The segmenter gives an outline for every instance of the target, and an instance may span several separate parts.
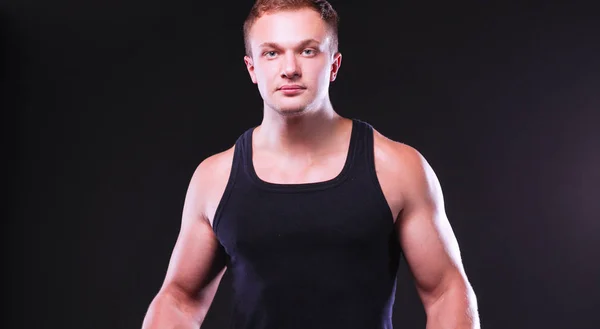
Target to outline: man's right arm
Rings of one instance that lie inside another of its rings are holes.
[[[184,204],[180,231],[171,256],[165,279],[159,291],[150,304],[141,329],[174,329],[199,328],[205,317],[211,304],[221,279],[225,271],[225,255],[215,235],[207,215],[208,194],[220,189],[221,182],[214,182],[219,178],[214,173],[219,161],[212,157],[202,162],[195,171],[190,181]]]

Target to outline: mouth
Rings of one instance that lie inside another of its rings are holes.
[[[306,89],[304,87],[297,85],[286,85],[278,88],[278,90],[283,91],[289,91],[302,90]]]
[[[286,85],[276,89],[281,92],[285,95],[296,95],[302,93],[306,88],[303,87],[298,85]]]

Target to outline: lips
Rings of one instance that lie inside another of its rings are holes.
[[[299,85],[284,85],[277,89],[280,90],[285,91],[289,91],[300,90],[305,89],[305,88]]]

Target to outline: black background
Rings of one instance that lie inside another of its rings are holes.
[[[15,0],[1,3],[3,132],[8,142],[5,148],[8,214],[4,219],[5,275],[6,324],[11,328],[139,328],[148,305],[161,284],[178,230],[184,195],[193,170],[202,159],[231,146],[242,131],[261,122],[262,102],[243,65],[242,24],[253,1],[228,2],[111,0],[67,1]],[[465,267],[478,298],[483,328],[598,328],[600,253],[600,16],[591,5],[494,1],[331,1],[341,17],[340,46],[344,58],[338,79],[331,87],[331,99],[339,114],[368,121],[388,137],[412,145],[424,154],[440,178],[445,195],[447,211],[461,247]],[[425,328],[425,315],[405,267],[401,268],[394,318],[396,328]],[[229,279],[226,275],[203,328],[227,328],[229,311]]]

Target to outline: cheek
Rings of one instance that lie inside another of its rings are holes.
[[[260,93],[263,97],[268,97],[267,93],[270,88],[269,87],[271,83],[268,74],[263,67],[260,68],[255,68],[255,73],[254,71],[256,82],[256,84],[258,88]]]
[[[330,72],[330,66],[326,58],[323,57],[313,64],[313,71],[316,75],[320,77],[324,76],[328,76]]]
[[[327,65],[323,65],[325,66],[322,66],[318,73],[319,81],[319,82],[323,84],[329,82],[330,78],[331,71],[329,66]]]
[[[255,68],[255,76],[259,85],[266,85],[270,83],[269,81],[270,79],[271,74],[270,73],[271,69],[269,67],[261,66],[262,67]]]

